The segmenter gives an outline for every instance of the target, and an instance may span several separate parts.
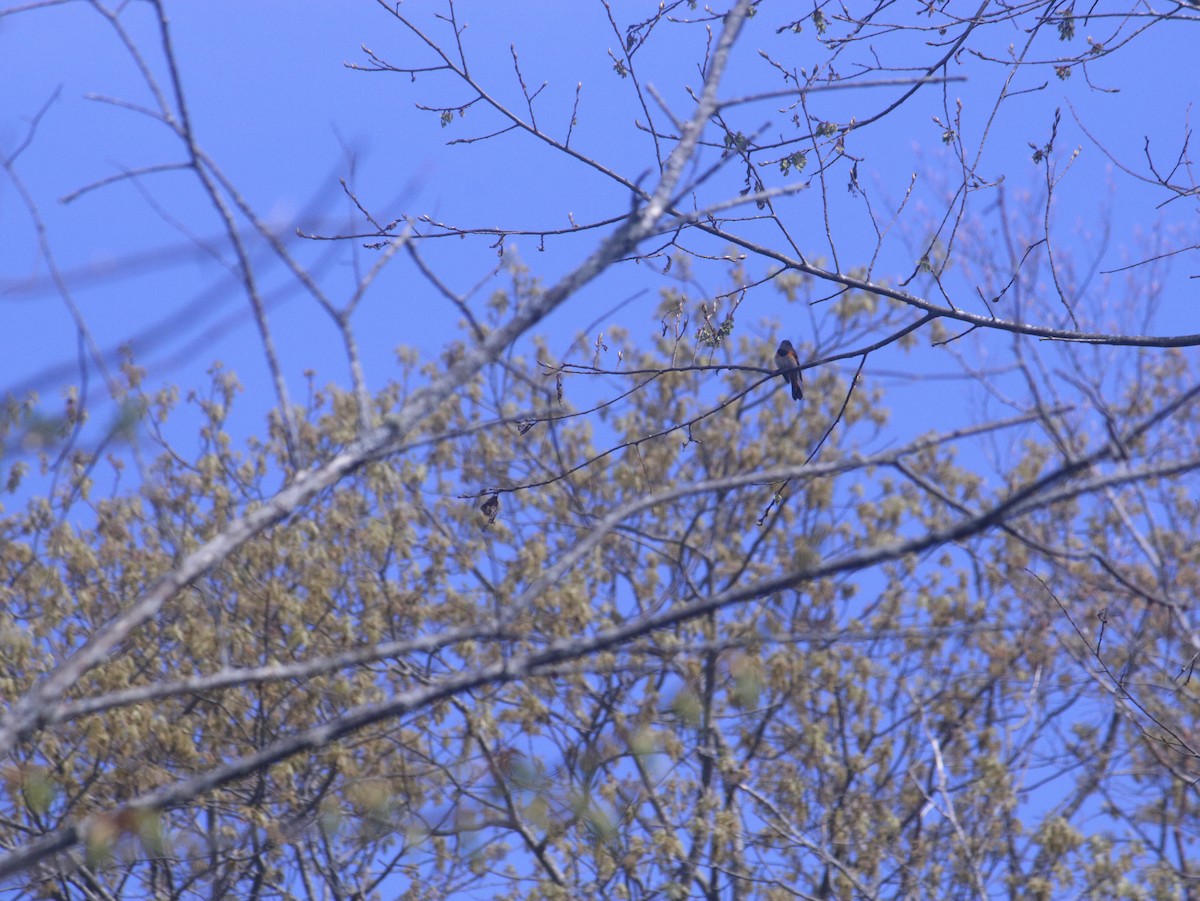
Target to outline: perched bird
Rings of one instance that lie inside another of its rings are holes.
[[[486,521],[484,527],[494,524],[500,509],[499,494],[493,493],[486,498],[480,506],[480,509],[484,516]]]
[[[777,368],[781,371],[783,378],[791,385],[791,398],[798,401],[803,398],[802,380],[798,357],[794,348],[790,341],[785,339],[780,343],[774,358]]]

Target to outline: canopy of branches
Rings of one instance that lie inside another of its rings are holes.
[[[1175,898],[1195,893],[1200,727],[1191,608],[1200,572],[1200,394],[1191,308],[1198,200],[1183,107],[1119,106],[1180,62],[1155,60],[1200,21],[1190,6],[1032,4],[798,5],[780,1],[529,4],[374,4],[358,57],[337,71],[353,86],[384,78],[410,141],[391,150],[387,177],[359,178],[353,153],[339,163],[341,218],[329,193],[280,228],[212,152],[188,102],[220,80],[215,70],[188,81],[188,32],[155,0],[142,6],[83,4],[105,50],[141,79],[127,96],[97,98],[111,128],[141,112],[168,145],[55,195],[38,179],[58,98],[4,115],[4,237],[18,263],[0,263],[4,293],[37,295],[35,320],[59,358],[3,367],[5,495],[0,532],[0,892],[15,898]],[[57,227],[56,199],[102,205],[116,230],[134,202],[187,244],[177,259],[130,254],[116,271],[85,260]],[[77,4],[31,2],[0,11],[0,26],[74,15]],[[429,199],[396,190],[430,157],[451,188]],[[782,338],[796,345],[805,394],[794,401],[773,356]],[[200,327],[209,307],[233,318]]]

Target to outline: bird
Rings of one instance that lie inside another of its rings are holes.
[[[776,366],[781,372],[783,377],[790,385],[792,399],[799,401],[803,399],[802,379],[799,360],[795,350],[790,341],[785,339],[780,343],[774,358]]]

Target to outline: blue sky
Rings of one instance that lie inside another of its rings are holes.
[[[433,61],[381,6],[371,3],[301,4],[211,2],[167,7],[188,107],[199,141],[259,213],[285,236],[296,226],[325,234],[361,227],[336,182],[345,177],[378,216],[423,215],[466,225],[552,228],[613,214],[628,200],[609,180],[524,136],[510,134],[482,144],[446,148],[443,141],[490,132],[498,119],[477,108],[445,128],[413,104],[452,105],[468,98],[465,88],[430,73],[418,78],[350,71],[342,63],[366,63],[360,44],[397,63]],[[164,379],[194,385],[214,358],[237,370],[254,394],[263,374],[257,336],[230,275],[189,237],[220,242],[216,217],[188,174],[176,172],[113,185],[61,204],[71,191],[122,171],[182,159],[180,143],[149,117],[87,98],[98,95],[149,106],[150,94],[109,26],[85,3],[0,18],[0,76],[7,87],[0,101],[0,148],[9,153],[26,132],[26,122],[57,92],[17,169],[39,203],[60,268],[71,275],[76,298],[101,346],[110,347],[191,304],[188,320],[156,331],[161,344],[140,358]],[[898,200],[912,171],[920,176],[908,211],[940,215],[939,168],[955,174],[934,118],[961,96],[968,149],[990,128],[983,175],[1005,174],[1010,203],[1023,191],[1037,192],[1040,177],[1027,143],[1047,139],[1055,107],[1064,111],[1058,139],[1059,168],[1076,145],[1084,149],[1061,185],[1055,228],[1066,242],[1096,228],[1099,212],[1111,207],[1113,224],[1105,262],[1120,262],[1155,222],[1162,195],[1123,178],[1115,194],[1113,166],[1073,122],[1070,107],[1119,160],[1139,167],[1147,135],[1162,159],[1178,149],[1189,92],[1176,67],[1189,51],[1186,28],[1160,28],[1065,82],[1045,79],[1045,68],[1017,75],[1014,91],[1045,87],[1018,97],[989,125],[985,119],[1005,72],[997,65],[962,66],[969,81],[925,90],[892,125],[856,132],[847,149],[865,159],[859,177],[879,208]],[[528,84],[548,83],[536,111],[550,131],[564,134],[577,82],[584,83],[573,145],[633,179],[648,166],[648,138],[631,127],[631,83],[616,77],[606,51],[617,43],[599,7],[530,2],[518,16],[505,4],[459,3],[471,65],[496,95],[520,108],[510,46],[515,45]],[[12,342],[0,369],[0,382],[12,386],[53,364],[74,365],[77,343],[64,306],[49,289],[28,219],[8,181],[0,186],[0,226],[7,251],[0,266],[0,297]],[[370,382],[377,387],[392,374],[391,349],[404,342],[432,354],[454,334],[452,310],[437,308],[407,262],[396,261],[357,317]],[[337,341],[328,321],[258,245],[265,288],[283,304],[272,316],[289,379],[316,367],[319,380],[347,381]],[[794,66],[821,59],[811,27],[802,35],[769,36],[765,13],[744,38],[725,93],[778,88],[754,50],[762,45]],[[696,27],[677,38],[677,50],[642,56],[643,76],[682,112],[703,32]],[[485,279],[497,262],[484,240],[426,243],[424,252],[460,291]],[[327,254],[320,281],[334,299],[349,296],[355,275],[374,255],[348,242],[332,247],[292,239],[293,252],[308,262]],[[565,343],[591,312],[648,287],[645,280],[616,273],[590,287],[574,309],[546,324]],[[509,240],[546,283],[584,256],[595,241],[591,234],[549,241],[541,253],[531,237]],[[844,191],[840,173],[830,193],[842,268],[864,263],[866,219]],[[865,118],[895,98],[898,88],[813,94],[812,110],[836,122]],[[808,253],[828,253],[815,189],[783,202]],[[162,83],[163,69],[149,8],[134,5],[122,19]],[[742,327],[764,330],[768,318],[792,317],[794,335],[808,319],[760,292],[752,310],[742,307]],[[887,277],[912,271],[912,240],[887,242],[877,273]],[[1166,298],[1160,328],[1186,327],[1191,305],[1181,296]],[[184,340],[224,316],[239,325],[193,348]],[[658,286],[616,322],[638,329]],[[745,118],[755,124],[787,122],[767,105]],[[142,253],[164,261],[154,268],[129,264]],[[1003,56],[1005,32],[991,37],[992,51]],[[930,51],[912,43],[913,59],[928,60]],[[643,11],[628,2],[616,6],[617,15]],[[1047,59],[1062,49],[1043,40]],[[147,196],[180,226],[164,221]],[[1191,227],[1179,208],[1177,229]]]

